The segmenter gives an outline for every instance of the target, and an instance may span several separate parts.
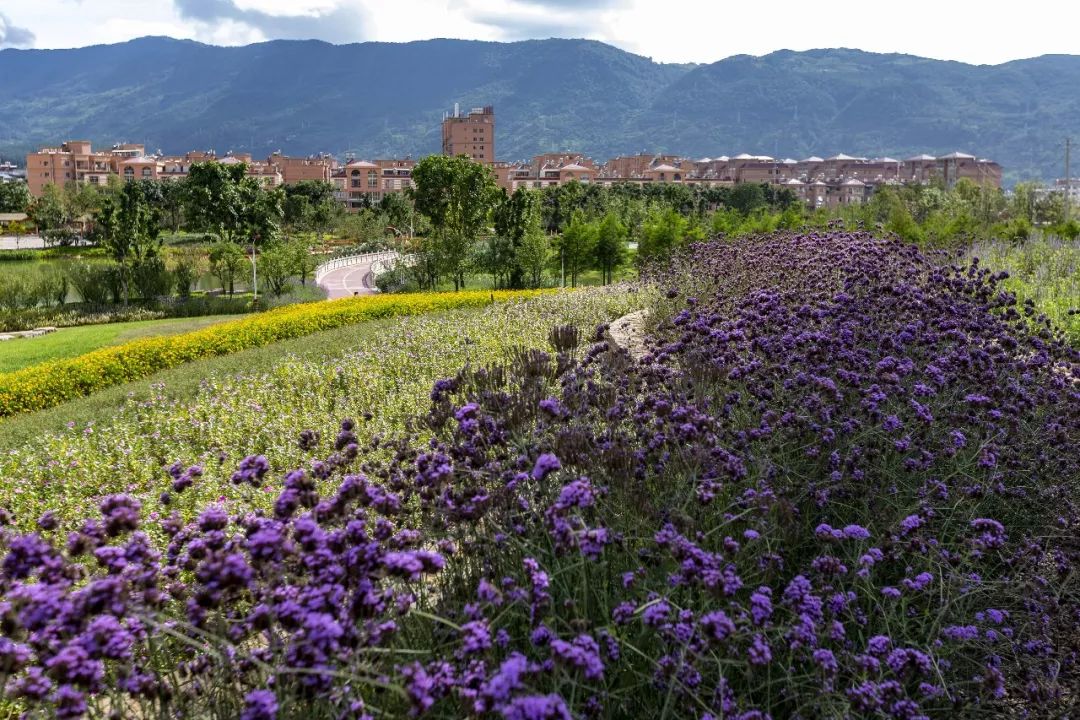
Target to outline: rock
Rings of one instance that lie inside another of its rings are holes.
[[[648,310],[641,310],[621,317],[611,323],[607,331],[608,337],[613,344],[624,349],[635,359],[639,359],[647,353],[647,349],[645,345],[645,323],[648,316]]]

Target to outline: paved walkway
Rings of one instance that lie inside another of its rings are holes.
[[[359,294],[363,295],[375,293],[374,277],[371,271],[371,262],[359,264],[338,268],[327,273],[321,280],[319,284],[327,290],[329,299],[335,299]]]

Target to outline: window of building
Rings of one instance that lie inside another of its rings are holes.
[[[127,179],[131,179],[134,175],[134,171],[132,167],[128,167],[124,169],[124,174]]]
[[[152,173],[152,169],[149,167],[146,167],[142,168],[142,176],[145,177],[151,177]]]
[[[370,170],[368,173],[368,188],[378,188],[378,173],[374,170]]]

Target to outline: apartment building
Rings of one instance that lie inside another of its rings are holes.
[[[145,156],[145,149],[143,145],[127,144],[116,145],[106,151],[94,151],[90,141],[70,140],[57,147],[43,148],[37,152],[28,154],[26,160],[26,178],[31,194],[40,198],[47,184],[65,185],[71,182],[79,184],[105,185],[109,175],[117,175],[121,173],[120,163],[135,158]]]
[[[333,172],[338,166],[337,160],[330,155],[325,153],[304,157],[290,157],[285,155],[280,151],[276,151],[268,157],[266,163],[276,168],[281,175],[283,184],[289,185],[304,181],[314,181],[331,182]]]
[[[43,148],[27,155],[26,177],[31,193],[38,198],[49,183],[63,186],[69,183],[105,186],[112,175],[125,180],[179,180],[187,177],[192,164],[217,160],[225,164],[246,163],[248,176],[254,178],[266,188],[307,179],[329,180],[330,172],[337,162],[328,156],[315,156],[307,158],[292,158],[276,153],[264,161],[255,160],[250,153],[228,153],[220,159],[213,150],[188,152],[182,156],[147,154],[144,145],[127,143],[115,145],[105,151],[95,151],[89,141],[66,141],[56,148]]]
[[[412,171],[417,163],[411,157],[402,159],[351,160],[343,166],[332,171],[330,180],[335,187],[335,197],[344,204],[347,210],[354,212],[379,202],[388,194],[405,191],[412,186]]]
[[[495,129],[495,115],[493,106],[486,106],[471,109],[468,113],[462,114],[457,103],[454,110],[444,115],[442,122],[442,154],[450,156],[464,155],[481,164],[492,165],[496,162]]]

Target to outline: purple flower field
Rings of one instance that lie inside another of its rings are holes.
[[[1002,287],[1003,274],[862,233],[776,235],[690,247],[647,279],[667,291],[641,359],[572,327],[553,328],[548,350],[523,349],[504,365],[466,368],[432,388],[430,409],[395,435],[360,441],[355,420],[331,422],[294,439],[311,459],[281,477],[258,455],[238,466],[232,481],[254,499],[274,488],[273,509],[232,515],[212,505],[187,522],[169,506],[202,480],[202,467],[162,468],[162,498],[153,507],[125,495],[106,496],[77,532],[64,533],[47,514],[32,534],[6,531],[0,540],[0,675],[9,709],[32,717],[289,718],[603,718],[1064,717],[1080,710],[1080,354]],[[335,437],[333,454],[317,453],[319,436]]]

